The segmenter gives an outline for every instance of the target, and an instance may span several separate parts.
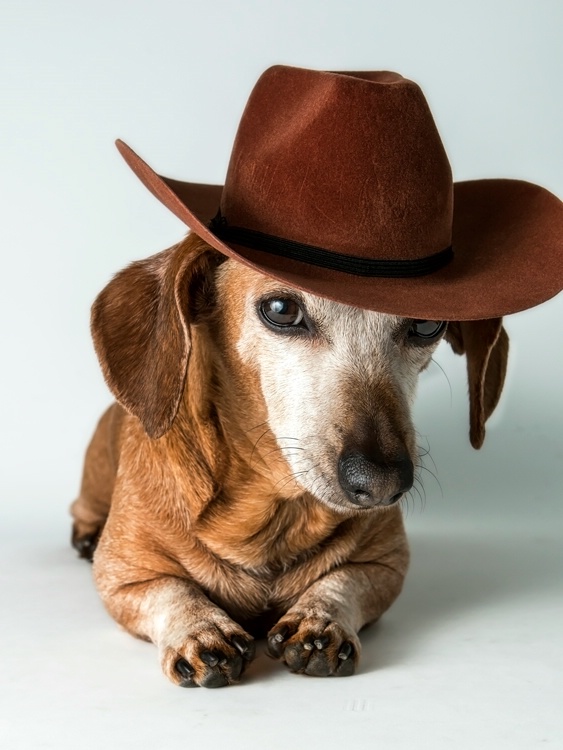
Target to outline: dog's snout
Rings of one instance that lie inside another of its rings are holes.
[[[349,452],[341,455],[338,464],[338,474],[340,485],[352,503],[363,508],[370,508],[378,506],[388,506],[398,501],[403,494],[411,489],[413,482],[413,463],[407,455],[402,456],[394,460],[375,463],[360,452]]]

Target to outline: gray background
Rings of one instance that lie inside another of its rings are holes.
[[[562,508],[563,450],[562,346],[563,297],[505,321],[513,344],[507,386],[481,452],[469,448],[464,361],[442,347],[421,384],[415,419],[435,463],[425,475],[426,498],[411,500],[406,515],[414,552],[405,593],[379,625],[365,633],[363,671],[351,680],[324,680],[293,677],[262,656],[242,687],[221,691],[181,691],[160,675],[155,648],[124,636],[104,612],[92,587],[89,566],[76,560],[68,545],[68,505],[77,491],[84,450],[99,413],[110,400],[88,338],[89,304],[111,275],[132,260],[149,255],[177,241],[186,229],[134,179],[111,143],[121,136],[163,174],[195,181],[222,182],[241,110],[259,73],[275,62],[329,69],[392,69],[422,84],[458,179],[502,176],[529,179],[563,196],[563,47],[563,4],[557,0],[388,1],[320,0],[182,2],[178,0],[5,2],[0,9],[0,179],[3,343],[1,403],[0,596],[0,741],[5,748],[178,747],[227,745],[232,748],[338,746],[401,748],[530,748],[563,746]]]

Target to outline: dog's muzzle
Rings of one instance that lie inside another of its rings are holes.
[[[406,454],[394,460],[375,463],[359,452],[348,452],[341,455],[338,464],[338,476],[340,484],[346,495],[353,504],[363,508],[373,508],[383,506],[389,506],[397,502],[413,486],[414,470],[412,461]]]

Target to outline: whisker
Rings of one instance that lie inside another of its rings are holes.
[[[327,495],[331,489],[331,485],[321,473],[314,481],[309,491],[309,493],[322,502],[324,501]],[[317,465],[310,468],[318,468],[318,463]]]
[[[421,459],[426,457],[427,456],[429,457],[433,465],[435,471],[438,473],[438,469],[436,464],[430,452],[429,442],[428,444],[428,448],[424,455],[420,455]]]
[[[405,495],[404,499],[406,507],[406,511],[405,515],[406,517],[410,516],[411,512],[411,499],[412,501],[413,508],[415,505],[415,499],[412,493],[413,489],[415,489],[414,487]]]
[[[272,450],[262,456],[263,459],[276,452],[281,452],[285,450],[299,450],[304,451],[305,449],[299,446],[286,446],[276,445]],[[252,462],[257,448],[261,440],[262,440],[269,430],[265,430],[255,443],[252,449],[249,460],[249,465],[252,466]],[[299,438],[287,437],[282,437],[276,438],[272,435],[272,440],[299,440]],[[263,422],[262,425],[267,423]]]
[[[427,499],[425,487],[419,478],[415,478],[415,482],[412,489],[415,491],[420,499],[421,503],[422,510],[424,511],[426,507],[426,501]]]
[[[308,473],[304,470],[302,471],[293,473],[288,476],[283,477],[274,485],[273,492],[270,499],[274,499],[276,496],[279,497],[284,487],[292,481],[296,481],[296,478],[302,475]],[[284,482],[282,486],[277,489],[276,488],[282,481]]]
[[[419,452],[418,456],[420,460],[420,463],[415,465],[418,469],[426,471],[431,474],[436,481],[440,489],[442,497],[443,499],[443,490],[437,475],[438,473],[438,469],[430,451],[430,444],[427,436],[421,436],[420,433],[416,432],[417,438],[426,440],[426,449],[423,449],[422,446],[418,445]],[[435,473],[431,471],[425,466],[424,461],[428,457],[432,463]],[[420,482],[422,488],[424,489],[424,484]]]
[[[259,443],[269,431],[270,430],[265,430],[262,434],[257,440],[253,446],[249,460],[249,466],[252,466],[252,462],[255,451]]]
[[[266,420],[257,425],[245,431],[245,433],[248,433],[253,431],[267,424],[267,420]]]
[[[298,450],[302,451],[306,449],[304,449],[296,446],[278,446],[262,456],[262,458],[266,458],[272,454],[277,452],[282,453],[283,451]]]
[[[436,474],[429,469],[423,465],[421,464],[417,464],[417,468],[425,471],[428,473],[433,477],[437,484],[440,489],[442,500],[444,497],[443,489],[439,480]],[[423,483],[422,483],[419,478],[420,485],[424,488],[424,487]]]
[[[431,362],[437,366],[442,372],[444,376],[445,377],[449,387],[450,399],[450,407],[452,406],[453,400],[453,394],[452,390],[451,383],[443,367],[433,358],[431,358]]]

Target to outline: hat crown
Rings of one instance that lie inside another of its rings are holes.
[[[395,73],[332,73],[277,66],[263,73],[249,99],[236,136],[221,203],[221,212],[229,224],[358,257],[400,260],[419,259],[440,251],[451,244],[453,204],[453,186],[450,165],[425,98],[417,85]]]

